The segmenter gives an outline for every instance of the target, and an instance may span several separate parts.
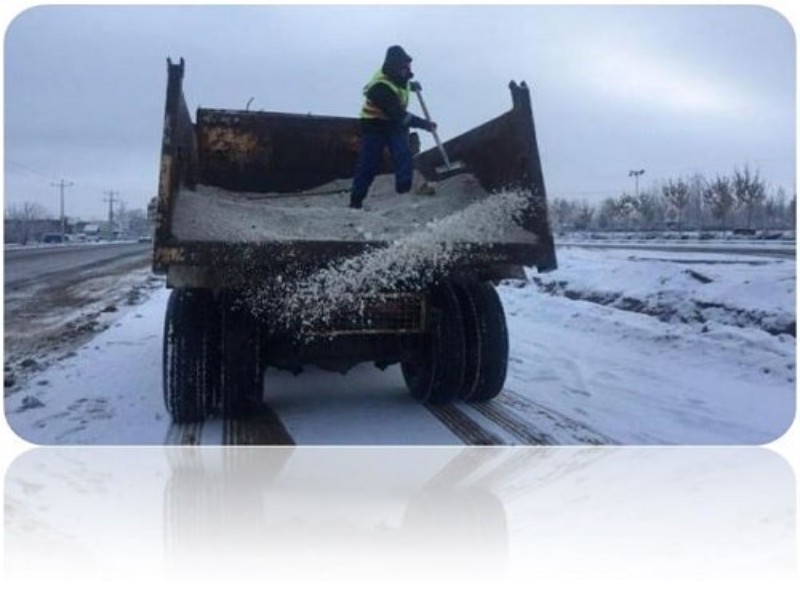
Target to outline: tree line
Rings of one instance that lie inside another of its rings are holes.
[[[671,230],[728,231],[735,228],[751,230],[795,230],[796,193],[790,198],[783,187],[772,189],[757,172],[746,166],[734,170],[733,174],[707,179],[701,175],[667,180],[652,186],[650,190],[634,195],[624,193],[617,197],[609,197],[598,203],[592,204],[585,200],[573,200],[554,198],[550,203],[550,219],[554,232],[575,231],[650,231]]]

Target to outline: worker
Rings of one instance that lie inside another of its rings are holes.
[[[437,123],[415,116],[407,111],[410,92],[418,88],[418,82],[411,82],[413,75],[411,68],[412,59],[401,46],[395,45],[388,48],[382,67],[364,87],[365,102],[360,115],[361,131],[359,151],[351,192],[350,208],[360,209],[372,183],[380,168],[384,149],[388,146],[395,172],[395,187],[398,194],[410,192],[413,176],[413,161],[409,138],[409,127],[434,131]]]

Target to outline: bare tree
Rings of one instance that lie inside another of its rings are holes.
[[[676,212],[679,232],[683,230],[683,225],[685,218],[685,212],[690,200],[689,187],[687,183],[680,179],[676,181],[670,180],[662,188],[663,195],[668,204],[674,208]]]
[[[638,205],[638,212],[641,218],[642,225],[650,229],[655,228],[658,222],[663,220],[663,214],[660,203],[656,195],[649,193],[642,193],[639,198]]]
[[[705,219],[705,214],[703,197],[703,193],[706,188],[706,183],[704,177],[699,174],[695,174],[689,178],[689,202],[691,211],[694,215],[688,219],[689,224],[700,230],[704,229]]]
[[[614,198],[608,197],[603,200],[597,212],[597,224],[600,229],[612,229],[617,226],[619,218],[619,212],[617,202]]]
[[[585,200],[575,210],[574,226],[576,230],[585,230],[589,228],[593,219],[595,211]]]
[[[784,188],[778,187],[774,194],[769,195],[766,199],[763,206],[763,212],[762,227],[765,229],[771,229],[777,227],[782,227],[784,223],[786,211],[786,192]]]
[[[628,230],[632,230],[632,220],[634,215],[638,212],[639,206],[639,198],[628,194],[623,194],[617,202],[617,214],[625,221],[625,225]]]
[[[553,221],[554,229],[558,232],[563,231],[568,223],[572,210],[571,203],[562,198],[555,198],[551,203],[551,207],[550,214]]]
[[[10,204],[6,207],[4,216],[7,226],[11,227],[7,234],[7,238],[14,238],[18,243],[27,244],[31,237],[34,221],[40,220],[46,218],[47,213],[44,207],[36,202],[28,201]]]
[[[735,200],[732,190],[732,184],[729,178],[717,176],[715,180],[708,186],[704,192],[704,196],[714,217],[721,221],[723,233],[726,230],[727,220],[735,205]]]
[[[736,168],[732,181],[732,192],[739,207],[743,209],[746,215],[746,223],[747,229],[751,227],[752,218],[755,211],[764,201],[766,197],[765,185],[757,170],[753,175],[749,168],[746,164],[741,172]]]
[[[142,234],[148,233],[150,226],[147,217],[146,209],[133,209],[128,211],[127,216],[127,223],[130,231],[128,232],[141,235]]]

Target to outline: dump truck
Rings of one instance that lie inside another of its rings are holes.
[[[529,90],[525,82],[509,84],[511,109],[441,144],[451,160],[465,168],[457,177],[442,176],[443,154],[438,146],[419,152],[419,137],[413,137],[415,176],[413,192],[399,195],[393,190],[391,158],[387,155],[362,211],[349,208],[349,188],[358,155],[359,119],[352,116],[327,116],[243,109],[197,108],[193,121],[184,92],[185,61],[168,60],[165,110],[153,244],[153,272],[164,275],[170,294],[165,314],[163,348],[163,389],[166,408],[176,423],[196,422],[216,415],[238,417],[256,412],[270,392],[264,374],[271,368],[299,372],[311,366],[345,374],[359,363],[371,363],[382,369],[399,364],[411,397],[426,403],[483,402],[496,398],[505,383],[509,346],[506,319],[496,286],[502,281],[526,278],[525,268],[552,271],[557,265]]]

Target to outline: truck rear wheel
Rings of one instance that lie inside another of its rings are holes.
[[[166,312],[163,345],[163,390],[165,405],[175,423],[185,423],[203,420],[207,415],[214,402],[216,383],[217,341],[215,328],[217,321],[215,304],[210,292],[203,290],[176,290],[170,294]]]
[[[221,408],[224,415],[232,417],[242,417],[251,414],[263,400],[263,358],[264,346],[261,333],[260,323],[242,307],[237,306],[233,296],[225,294],[221,302],[220,319],[221,358],[219,366],[220,374],[220,392]]]
[[[431,320],[431,332],[415,357],[401,363],[403,375],[407,386],[412,396],[425,402],[442,403],[456,399],[459,394],[464,376],[465,360],[465,344],[460,305],[454,289],[450,284],[440,284],[431,289],[430,296]]]
[[[464,375],[458,398],[463,399],[472,393],[477,384],[481,358],[480,345],[480,334],[478,326],[478,318],[476,302],[471,286],[463,285],[454,286],[459,303],[465,340],[464,347],[464,358],[465,362]]]
[[[485,402],[495,397],[501,392],[506,379],[509,348],[507,326],[502,304],[495,288],[486,282],[465,287],[461,297],[465,315],[464,323],[467,349],[468,367],[460,397],[469,402]]]

